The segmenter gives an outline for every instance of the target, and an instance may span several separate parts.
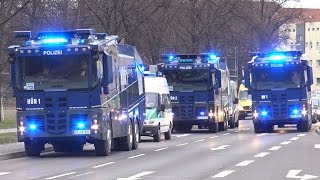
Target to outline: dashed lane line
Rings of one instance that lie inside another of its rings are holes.
[[[211,177],[214,178],[222,178],[227,176],[236,171],[234,170],[225,170],[227,171],[223,171]]]
[[[288,140],[294,141],[299,139],[301,137],[294,137]]]
[[[239,130],[236,130],[238,131],[234,131],[237,133],[239,133]]]
[[[178,138],[183,137],[185,137],[190,135],[192,134],[183,134],[179,135],[173,135]]]
[[[77,172],[71,172],[67,173],[59,175],[46,178],[47,180],[56,179],[62,177],[68,176],[76,173]]]
[[[291,141],[285,141],[279,144],[283,145],[286,145],[291,143]]]
[[[179,147],[180,146],[184,146],[190,144],[188,143],[185,143],[181,144],[175,145]]]
[[[144,154],[138,154],[140,155],[136,155],[134,156],[128,157],[128,159],[132,159],[146,155]]]
[[[320,149],[320,144],[316,144],[315,143],[314,148],[319,149]]]
[[[168,149],[168,147],[164,147],[159,149],[153,150],[157,152],[160,151],[167,149]]]
[[[269,152],[261,152],[263,153],[256,154],[254,157],[260,158],[265,156],[271,153]]]
[[[218,138],[220,136],[213,136],[211,137],[209,138],[211,139]]]
[[[106,163],[98,165],[91,167],[94,169],[106,166],[116,163],[114,162],[109,162],[107,163]]]
[[[201,140],[196,140],[195,143],[201,142],[205,140],[203,139],[199,139]]]
[[[225,135],[223,136],[230,135],[230,133],[226,133],[222,135]]]
[[[0,172],[0,176],[10,174],[13,172]]]
[[[88,175],[93,173],[95,172],[89,172],[81,174],[74,176],[68,178],[76,178],[82,176]]]
[[[243,161],[240,163],[235,166],[242,167],[243,167],[248,165],[254,162],[254,160],[247,160]]]
[[[274,146],[269,149],[271,151],[275,151],[281,148],[283,146]]]
[[[305,134],[300,134],[296,136],[301,137],[306,136],[306,134]]]
[[[263,133],[261,134],[256,135],[258,136],[264,136],[269,134],[267,133]]]

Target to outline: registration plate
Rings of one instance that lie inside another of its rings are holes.
[[[90,130],[73,130],[72,133],[75,134],[91,134]]]
[[[205,119],[208,119],[208,116],[197,116],[197,119],[203,119],[201,120]]]

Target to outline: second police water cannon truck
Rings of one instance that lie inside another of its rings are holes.
[[[287,124],[296,124],[298,130],[305,132],[309,131],[312,125],[311,118],[310,91],[313,83],[312,68],[308,65],[308,61],[301,58],[301,51],[286,51],[284,52],[256,53],[252,54],[253,58],[247,65],[245,72],[245,86],[251,91],[252,97],[252,106],[254,129],[256,133],[268,132],[272,132],[275,124],[282,128]]]
[[[199,128],[208,128],[210,132],[216,133],[220,130],[227,130],[229,114],[228,93],[229,82],[227,68],[221,68],[220,58],[211,53],[204,53],[202,54],[165,54],[161,56],[163,63],[158,64],[158,75],[166,78],[168,82],[172,105],[174,129],[177,131],[190,131],[193,125],[198,125]]]
[[[8,49],[11,68],[11,85],[16,98],[18,141],[24,143],[27,156],[39,156],[46,143],[52,144],[56,152],[81,151],[86,142],[94,144],[97,156],[108,156],[113,148],[124,150],[137,149],[144,121],[145,109],[143,70],[142,61],[135,47],[117,43],[117,36],[109,36],[104,33],[96,33],[94,29],[78,29],[73,31],[57,32],[41,32],[33,37],[30,31],[20,31],[14,32],[15,38],[23,38],[21,45],[11,46]]]

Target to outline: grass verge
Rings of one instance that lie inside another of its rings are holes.
[[[0,134],[0,144],[6,144],[13,143],[17,142],[17,133],[13,132],[14,133],[6,133]]]
[[[4,111],[4,121],[0,122],[0,129],[16,128],[16,111],[14,110],[7,110],[9,111]]]

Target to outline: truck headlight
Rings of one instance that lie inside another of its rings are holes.
[[[259,115],[259,113],[255,110],[253,114],[253,117],[256,119]]]
[[[214,117],[214,114],[211,109],[210,112],[208,114],[209,117],[212,118]]]

